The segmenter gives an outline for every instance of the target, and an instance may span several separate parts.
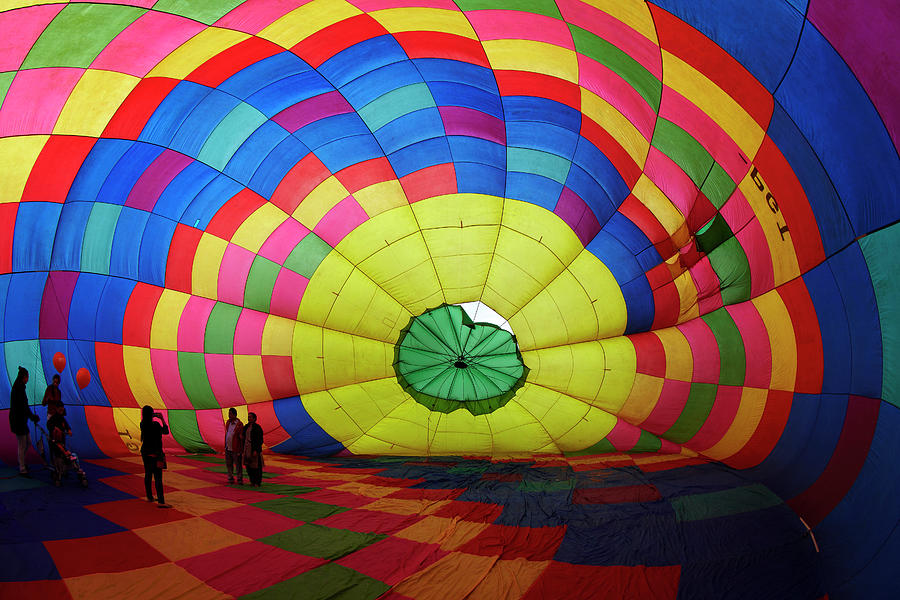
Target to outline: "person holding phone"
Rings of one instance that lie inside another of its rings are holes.
[[[164,499],[164,491],[162,479],[162,471],[165,466],[165,457],[162,444],[162,435],[169,434],[169,429],[161,412],[154,412],[152,407],[145,405],[142,409],[142,417],[140,425],[142,446],[141,451],[145,473],[145,489],[148,502],[153,502],[151,481],[154,477],[157,496],[156,500],[159,508],[172,508]],[[157,417],[159,421],[154,420]]]

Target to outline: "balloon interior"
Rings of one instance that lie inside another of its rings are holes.
[[[0,431],[0,596],[19,597],[262,597],[431,599],[470,598],[894,598],[900,538],[900,410],[900,226],[899,10],[889,0],[653,1],[354,0],[150,1],[48,3],[12,0],[0,9],[0,268],[0,412],[7,413],[18,366],[29,370],[26,397],[41,426],[30,424],[29,478],[17,476],[17,436]],[[37,456],[47,415],[41,398],[56,372],[72,433],[65,445],[78,456],[90,485],[53,487]],[[244,424],[252,411],[264,432],[264,482],[259,489],[225,483],[224,422],[233,407]],[[140,412],[147,404],[167,422],[166,512],[143,499]]]

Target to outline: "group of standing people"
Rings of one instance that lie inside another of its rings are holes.
[[[28,427],[29,419],[36,424],[41,420],[31,409],[27,399],[26,385],[29,380],[29,371],[23,367],[19,366],[17,376],[13,384],[10,397],[10,408],[9,417],[10,429],[17,439],[17,458],[20,475],[29,476],[29,472],[25,461],[27,449],[32,444]],[[65,447],[65,437],[72,434],[71,428],[65,418],[66,413],[59,388],[60,378],[59,374],[54,374],[50,383],[47,387],[41,404],[47,407],[47,429],[51,441],[63,448]],[[61,459],[60,453],[51,451],[54,460]],[[62,470],[62,465],[57,465],[58,472]]]
[[[257,415],[252,412],[248,412],[248,422],[245,427],[237,415],[237,411],[233,407],[229,409],[229,417],[225,424],[225,438],[224,442],[226,467],[228,475],[228,483],[235,483],[234,475],[236,471],[238,484],[243,484],[243,468],[246,468],[250,485],[256,487],[261,486],[263,462],[262,454],[263,434],[262,428],[257,422]]]

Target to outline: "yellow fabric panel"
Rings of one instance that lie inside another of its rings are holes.
[[[431,411],[401,391],[400,386],[393,380],[393,384],[396,390],[390,397],[391,400],[401,400],[391,411],[365,427],[365,435],[354,439],[346,446],[352,453],[365,454],[369,453],[398,455],[407,454],[421,455],[428,446],[429,434],[427,425]],[[361,386],[354,385],[340,388],[341,392],[360,394]],[[354,409],[353,418],[361,418],[356,414],[361,411],[361,405],[358,410]],[[362,398],[360,404],[365,402],[372,404],[368,398]],[[330,430],[325,429],[334,437]]]
[[[99,137],[114,114],[127,96],[139,82],[140,78],[118,72],[88,69],[83,74],[64,105],[53,131],[54,134],[80,135],[95,137]]]
[[[245,425],[248,421],[248,414],[249,410],[247,405],[241,405],[232,407],[222,408],[221,411],[223,422],[228,420],[228,413],[231,408],[234,408],[237,412],[237,416]]]
[[[458,453],[491,454],[494,449],[494,441],[491,423],[493,415],[486,415],[476,416],[464,409],[448,413],[432,412],[429,416],[427,424],[428,434],[431,442],[427,451],[432,454],[453,454]]]
[[[703,454],[717,460],[721,460],[733,455],[742,449],[751,438],[762,418],[767,400],[767,390],[763,389],[744,387],[742,393],[740,404],[734,420],[728,430],[718,443],[704,452]]]
[[[359,269],[413,314],[419,314],[442,303],[444,299],[439,280],[423,239],[421,235],[413,234],[399,240],[368,258],[359,265]]]
[[[385,27],[390,33],[394,33],[410,31],[434,31],[448,33],[473,39],[478,39],[470,23],[463,13],[455,10],[421,7],[405,7],[373,11],[369,14]]]
[[[494,455],[498,456],[530,453],[549,445],[555,445],[555,441],[547,430],[537,419],[532,411],[540,410],[542,403],[547,404],[547,397],[556,397],[557,393],[542,387],[525,384],[507,404],[490,415],[490,423],[492,428]]]
[[[557,256],[559,261],[567,265],[573,261],[583,249],[581,242],[568,224],[551,211],[531,203],[515,200],[506,200],[503,205],[502,222],[503,227],[529,237],[544,246]]]
[[[327,356],[328,360],[324,362],[326,384],[329,389],[359,382],[394,377],[395,373],[393,368],[394,346],[380,341],[326,329],[321,331],[323,336],[323,356]]]
[[[353,192],[353,197],[370,218],[395,208],[408,205],[408,200],[398,180],[392,180],[374,184]]]
[[[231,242],[254,253],[258,253],[262,245],[281,224],[288,219],[288,215],[274,204],[266,202],[243,221],[232,237]]]
[[[578,451],[589,447],[599,442],[610,433],[617,423],[617,417],[595,407],[589,405],[587,413],[580,418],[570,429],[558,437],[555,444],[563,451]]]
[[[508,39],[483,41],[482,45],[493,70],[511,70],[541,73],[575,83],[578,83],[578,69],[577,56],[574,51],[555,45],[537,41]]]
[[[687,270],[674,280],[680,301],[680,305],[678,323],[683,323],[699,317],[700,315],[697,289],[693,279]]]
[[[793,325],[786,307],[778,294],[773,290],[752,300],[764,322],[769,338],[772,355],[772,376],[769,388],[780,390],[793,391],[796,379],[797,363],[797,347]]]
[[[263,372],[261,356],[247,355],[234,355],[233,359],[236,377],[243,396],[248,404],[271,401],[272,397],[268,389]],[[246,423],[246,419],[242,420]]]
[[[250,37],[247,33],[210,26],[202,30],[175,50],[169,54],[148,73],[145,77],[168,77],[176,79],[183,79],[198,67],[214,56]]]
[[[374,255],[399,240],[411,235],[418,235],[419,231],[415,217],[410,207],[406,205],[395,210],[390,210],[371,217],[350,232],[335,246],[335,250],[346,258],[352,265],[357,265],[367,258]]]
[[[428,544],[439,544],[442,550],[449,551],[455,550],[473,538],[488,527],[488,523],[478,523],[462,520],[457,517],[453,518],[428,516],[392,535],[396,537]]]
[[[509,318],[509,322],[516,334],[520,349],[525,350],[574,343],[596,339],[598,326],[593,306],[584,288],[570,271],[566,270],[553,280],[518,312]],[[528,323],[529,338],[523,337],[518,326],[521,320]]]
[[[675,327],[659,329],[654,332],[663,345],[666,361],[666,370],[665,377],[669,379],[675,379],[683,381],[691,381],[693,373],[693,358],[690,346],[683,334]]]
[[[677,248],[687,243],[688,239],[676,239],[676,233],[685,225],[685,218],[669,199],[647,175],[642,172],[631,193],[647,207],[675,242]]]
[[[141,415],[141,408],[137,407],[117,407],[113,406],[112,412],[117,431],[123,441],[134,445],[129,448],[133,453],[140,453],[141,437],[140,425]]]
[[[748,157],[755,156],[763,140],[765,133],[757,123],[732,97],[692,66],[666,51],[662,50],[663,69],[665,85],[687,98],[718,124]]]
[[[337,297],[354,268],[347,260],[337,252],[332,251],[327,254],[313,275],[302,297],[298,315],[298,320],[313,324],[323,324],[331,311]],[[327,272],[327,277],[319,274]]]
[[[312,391],[325,390],[325,366],[323,348],[323,340],[324,330],[320,327],[297,322],[292,340],[292,350],[291,354],[295,380],[298,387],[298,392],[302,395]]]
[[[154,348],[174,351],[178,349],[177,345],[178,329],[180,318],[187,303],[190,298],[188,294],[164,288],[155,309],[151,324],[150,348]]]
[[[21,136],[0,138],[0,203],[8,203],[20,201],[25,185],[38,156],[49,137],[48,135],[36,135],[32,136]]]
[[[309,414],[331,437],[346,445],[351,444],[364,433],[360,427],[346,411],[335,400],[331,394],[339,390],[329,390],[309,393],[302,396],[302,403]],[[358,394],[365,396],[363,389],[359,386],[352,386]]]
[[[120,572],[97,573],[66,578],[65,586],[72,598],[127,598],[131,600],[152,600],[158,598],[177,597],[190,598],[194,600],[222,600],[228,597],[221,592],[212,588],[173,562],[166,562],[161,564]],[[151,580],[153,585],[147,585]]]
[[[267,317],[263,332],[261,343],[262,355],[290,356],[292,351],[292,339],[295,332],[295,328],[298,324],[294,321],[280,316],[269,314]]]
[[[664,382],[663,378],[653,376],[641,373],[635,373],[633,387],[625,404],[617,414],[631,424],[639,425],[645,421],[657,404]]]
[[[315,187],[306,198],[302,200],[291,216],[308,228],[313,229],[330,210],[350,194],[337,178],[332,175]]]
[[[604,352],[606,363],[605,371],[600,389],[593,403],[596,406],[614,414],[618,413],[631,393],[636,373],[636,353],[633,345],[627,337],[623,336],[601,340],[600,344]]]
[[[567,268],[585,289],[592,304],[597,323],[597,338],[602,338],[618,336],[624,333],[627,323],[627,309],[624,298],[618,283],[606,265],[590,252],[583,249]]]
[[[194,260],[192,270],[192,294],[212,299],[217,299],[218,276],[220,267],[228,242],[210,234],[203,233],[198,244],[197,250],[194,255]]]
[[[422,230],[443,227],[467,227],[479,225],[498,225],[503,215],[505,202],[503,198],[495,196],[480,194],[449,194],[429,198],[410,205]]]
[[[149,405],[155,409],[162,409],[167,408],[161,397],[153,375],[150,353],[150,349],[125,345],[123,351],[124,367],[128,384],[134,396],[142,406]]]
[[[774,283],[776,287],[799,276],[800,270],[796,251],[790,232],[785,232],[783,240],[780,228],[787,224],[782,213],[773,213],[766,198],[769,189],[757,171],[757,177],[764,185],[766,191],[761,191],[751,176],[752,168],[740,183],[739,188],[745,197],[763,231],[769,248],[774,272]]]
[[[594,121],[610,134],[625,150],[640,168],[644,168],[649,149],[650,143],[630,121],[616,108],[610,104],[604,99],[585,88],[581,88],[581,108],[583,113]]]
[[[593,6],[614,17],[658,45],[655,26],[650,12],[645,2],[641,0],[581,0],[586,4]]]
[[[38,5],[39,4],[46,4],[46,0],[0,0],[0,11],[5,11],[20,8]]]
[[[533,258],[522,246],[531,246],[540,245],[534,243],[517,245],[508,241],[504,244],[505,254],[498,252],[494,256],[481,298],[483,302],[504,316],[514,314],[526,303],[543,288],[543,281],[533,278],[525,268],[520,267],[517,260],[505,258],[516,256],[515,248],[519,246],[522,251],[518,256]],[[541,258],[553,260],[552,254],[546,253]],[[519,241],[524,242],[529,239],[518,235]],[[531,260],[525,259],[520,264],[529,264]],[[547,276],[548,281],[553,276]]]
[[[398,339],[400,330],[408,324],[411,314],[400,304],[358,269],[354,269],[350,274],[336,299],[324,325],[329,328],[385,341],[392,344]],[[325,272],[319,269],[314,276],[314,281],[320,272]]]
[[[527,380],[541,386],[562,392],[590,403],[594,403],[606,373],[606,359],[603,347],[597,342],[589,342],[541,349],[522,353],[523,361],[530,370]]]
[[[292,11],[275,21],[257,34],[258,36],[271,41],[284,47],[289,48],[311,35],[329,26],[345,19],[362,13],[363,12],[344,0],[313,0]]]
[[[233,545],[251,541],[251,539],[224,528],[202,517],[196,517],[144,527],[136,528],[133,532],[171,561],[175,561],[216,551]],[[179,510],[184,510],[179,503]]]

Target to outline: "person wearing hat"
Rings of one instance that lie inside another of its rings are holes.
[[[20,475],[29,476],[28,470],[25,461],[25,456],[27,449],[31,444],[30,436],[27,423],[30,418],[35,424],[40,420],[31,410],[29,405],[25,386],[29,378],[28,372],[24,367],[18,366],[18,374],[11,389],[9,420],[11,432],[16,435],[18,446],[18,463]]]

